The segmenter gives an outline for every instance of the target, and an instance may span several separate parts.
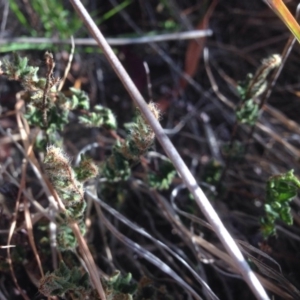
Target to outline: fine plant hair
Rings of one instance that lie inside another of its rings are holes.
[[[267,88],[269,83],[269,75],[272,71],[280,66],[281,62],[281,58],[279,54],[274,54],[262,60],[261,64],[256,71],[254,75],[251,73],[247,74],[246,79],[243,81],[238,82],[236,89],[238,95],[240,99],[240,101],[235,109],[236,120],[233,127],[229,144],[224,146],[223,150],[226,157],[226,164],[219,178],[218,190],[222,185],[221,183],[226,176],[229,167],[232,161],[237,160],[247,152],[247,145],[245,148],[236,138],[238,129],[243,123],[252,127],[249,136],[250,138],[254,131],[254,127],[258,121],[262,107],[264,102],[259,99],[263,95]]]
[[[246,80],[239,83],[237,87],[237,91],[240,97],[241,101],[240,105],[236,108],[236,116],[238,122],[250,125],[254,125],[257,121],[261,107],[262,107],[258,100],[258,99],[265,91],[268,85],[268,74],[276,68],[278,68],[281,62],[281,58],[279,54],[274,54],[263,60],[261,64],[254,75],[248,73]]]
[[[153,131],[145,119],[142,115],[138,109],[137,114],[135,122],[127,125],[129,133],[126,139],[122,141],[117,141],[112,150],[112,154],[110,156],[100,167],[101,171],[100,170],[101,175],[105,177],[109,181],[114,182],[112,181],[124,180],[128,179],[130,174],[130,163],[138,161],[140,156],[146,153],[152,144],[155,136]],[[149,106],[148,104],[149,109],[158,120],[161,117],[158,109],[154,103],[150,102]]]

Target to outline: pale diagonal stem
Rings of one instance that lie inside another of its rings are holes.
[[[149,110],[145,101],[133,82],[96,25],[85,8],[79,0],[69,0],[99,45],[109,62],[133,100],[143,114],[155,133],[156,136],[168,156],[178,171],[187,187],[193,195],[196,202],[207,219],[214,229],[217,235],[228,252],[233,259],[237,268],[257,298],[267,300],[269,298],[260,282],[250,268],[238,247],[223,224],[207,198],[197,183],[195,179],[185,164],[177,151],[150,110]]]
[[[266,4],[270,5],[269,6],[279,17],[289,29],[293,34],[300,44],[300,27],[298,23],[291,13],[290,12],[282,0],[264,0]]]

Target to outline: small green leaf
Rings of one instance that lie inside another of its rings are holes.
[[[291,210],[289,205],[292,200],[297,196],[297,192],[300,187],[300,182],[293,172],[295,171],[291,170],[286,173],[270,177],[267,183],[266,196],[265,213],[265,217],[261,220],[262,230],[265,237],[267,237],[276,233],[275,224],[276,220],[280,220],[284,222],[289,225],[293,225],[293,219],[291,214]]]
[[[94,107],[95,112],[91,112],[86,115],[82,116],[79,117],[80,122],[85,125],[91,127],[99,127],[103,126],[109,129],[115,130],[117,127],[117,123],[115,117],[110,109],[104,107],[100,105],[98,105]]]
[[[72,96],[70,110],[72,110],[76,108],[78,109],[82,109],[89,110],[90,106],[90,100],[86,92],[83,91],[72,87],[70,89],[73,95]]]
[[[241,104],[241,105],[236,111],[236,115],[237,119],[240,123],[244,123],[250,125],[254,125],[256,122],[258,118],[259,114],[259,108],[258,104],[253,101],[254,100],[250,99]]]
[[[147,178],[149,186],[155,189],[160,190],[165,190],[169,188],[173,180],[176,175],[176,171],[172,163],[168,160],[164,160],[159,166],[159,170],[156,172],[149,172],[148,174],[148,178]]]

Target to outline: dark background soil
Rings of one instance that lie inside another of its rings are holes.
[[[205,182],[205,174],[209,171],[208,162],[219,157],[211,150],[210,137],[217,140],[217,149],[221,154],[221,165],[227,162],[222,147],[231,140],[235,122],[234,111],[220,100],[212,88],[203,59],[203,49],[193,55],[200,56],[196,72],[192,74],[195,84],[180,89],[181,74],[185,69],[185,62],[189,40],[177,40],[157,43],[160,53],[148,44],[113,47],[143,96],[148,100],[147,79],[143,63],[147,61],[150,71],[153,99],[162,109],[162,127],[171,129],[184,120],[184,128],[169,136],[198,181],[206,192],[227,228],[234,238],[248,243],[243,254],[247,255],[254,270],[273,281],[280,289],[289,293],[293,299],[300,299],[298,291],[293,291],[293,287],[300,289],[299,199],[291,204],[294,217],[294,225],[289,227],[279,222],[277,236],[264,241],[260,231],[259,220],[264,214],[265,182],[272,175],[294,169],[296,174],[300,175],[299,157],[268,133],[255,129],[254,138],[249,139],[249,126],[240,126],[233,138],[247,148],[247,152],[231,161],[220,183],[216,185],[218,193],[211,193]],[[220,92],[233,104],[239,104],[236,88],[237,82],[244,80],[248,73],[254,73],[263,59],[273,54],[282,52],[290,36],[289,31],[278,17],[260,0],[245,1],[229,0],[219,0],[209,20],[208,26],[214,34],[202,41],[209,52],[209,64]],[[150,190],[136,189],[136,179],[144,179],[144,169],[137,165],[130,180],[119,185],[97,187],[103,199],[136,224],[144,228],[157,239],[163,241],[197,270],[217,296],[221,299],[255,299],[247,285],[227,268],[225,263],[215,258],[217,263],[201,263],[199,257],[210,258],[209,254],[198,245],[194,253],[183,237],[176,234],[174,226],[163,214],[164,210]],[[158,34],[167,31],[163,24],[169,19],[178,31],[186,31],[196,28],[211,4],[210,0],[199,0],[141,1],[135,0],[121,12],[101,24],[100,28],[106,37],[137,36],[153,31]],[[132,121],[134,113],[134,104],[102,54],[94,48],[93,53],[88,53],[85,47],[77,46],[70,73],[64,89],[77,84],[90,94],[91,106],[101,104],[113,109],[119,124],[118,134],[125,136],[124,123]],[[158,287],[164,284],[168,291],[165,296],[169,295],[175,299],[193,299],[175,281],[145,260],[114,237],[102,226],[103,233],[98,229],[96,212],[92,208],[91,215],[92,225],[87,237],[97,264],[104,272],[111,274],[115,268],[125,273],[131,272],[137,282],[144,274],[152,279]],[[269,106],[280,111],[289,120],[299,123],[299,60],[300,48],[297,42],[288,58],[268,101]],[[112,144],[103,140],[109,136],[105,130],[81,128],[75,114],[64,132],[65,147],[70,156],[74,156],[87,144],[100,140],[105,147],[100,151],[91,151],[90,155],[97,160],[102,159]],[[107,216],[121,232],[159,257],[173,268],[205,299],[210,299],[192,275],[155,245],[120,223],[117,219],[105,212]],[[298,149],[300,142],[299,133],[266,112],[264,107],[259,121],[267,128]],[[21,89],[20,84],[0,78],[0,102],[5,111],[13,110],[16,102],[16,92]],[[202,236],[214,245],[223,249],[213,232],[185,217],[179,217],[190,231]],[[16,272],[19,283],[32,299],[42,299],[22,265],[16,265]],[[180,209],[205,219],[185,190],[178,195],[176,202]],[[55,46],[56,75],[61,77],[67,62],[69,46]],[[110,1],[92,1],[84,1],[87,10],[94,13],[94,18],[100,17],[112,8]],[[5,37],[18,37],[27,34],[11,12],[5,31]],[[20,299],[8,272],[3,272],[0,277],[0,290],[4,290],[11,299]],[[40,66],[43,73],[43,50],[27,50],[18,53],[28,56],[32,64]],[[8,146],[0,146],[2,164],[11,156],[17,165],[21,162],[20,155]],[[19,232],[13,241],[22,245],[29,261],[33,259],[25,233]],[[271,256],[280,266],[280,277],[255,265],[255,258],[260,262],[278,271],[278,267],[261,253]],[[169,202],[171,193],[182,182],[177,177],[168,191],[158,192]],[[14,117],[1,120],[1,127],[16,129]],[[0,229],[7,229],[11,216],[4,215],[0,222]],[[106,260],[105,242],[112,251],[113,264]],[[288,1],[287,4],[293,15],[296,9],[296,1]],[[24,9],[24,14],[29,17],[25,1],[19,1],[19,5]],[[90,35],[81,28],[76,35],[84,38]],[[72,10],[71,3],[65,2],[65,9]],[[163,152],[157,142],[153,150]],[[6,238],[3,234],[0,244],[6,245]],[[5,260],[6,250],[2,249],[0,256]],[[272,299],[284,299],[271,292]],[[51,264],[43,253],[44,264]],[[9,57],[12,53],[2,53],[1,56]],[[132,23],[123,17],[127,13]],[[263,252],[253,252],[251,246]],[[205,116],[210,122],[202,122]],[[40,28],[39,37],[44,32]],[[165,3],[164,9],[159,9]]]

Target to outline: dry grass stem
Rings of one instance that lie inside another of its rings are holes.
[[[92,35],[93,35],[111,65],[122,82],[124,86],[149,123],[155,133],[157,138],[161,144],[188,188],[193,195],[196,202],[214,229],[219,238],[230,255],[234,260],[236,266],[251,289],[258,299],[269,299],[263,287],[248,265],[234,241],[224,226],[208,200],[178,153],[168,138],[164,133],[159,123],[154,117],[147,107],[146,103],[120,62],[94,22],[80,1],[76,0],[70,0],[75,9],[82,19]]]

